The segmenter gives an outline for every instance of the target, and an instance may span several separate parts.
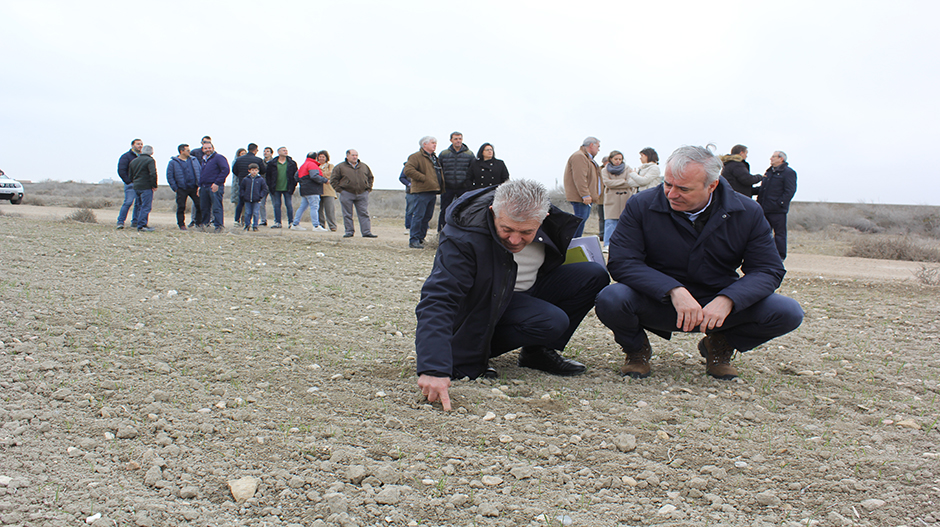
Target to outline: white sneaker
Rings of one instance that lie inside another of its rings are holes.
[[[604,253],[608,253],[609,251],[609,246],[603,246],[602,251]]]
[[[318,225],[311,230],[321,232],[325,232],[328,230],[323,227],[324,226]]]
[[[294,230],[304,231],[308,230],[306,228],[299,225],[291,225],[289,228],[289,229]]]

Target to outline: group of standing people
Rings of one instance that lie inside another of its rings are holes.
[[[447,222],[447,208],[458,198],[469,190],[501,184],[509,179],[509,173],[504,162],[495,157],[495,149],[491,143],[482,143],[475,157],[463,140],[463,134],[456,131],[450,134],[451,145],[440,154],[436,155],[437,139],[431,136],[425,136],[419,140],[419,150],[410,156],[406,162],[399,178],[406,188],[405,228],[409,230],[409,248],[424,249],[425,239],[433,214],[437,196],[441,196],[437,229],[439,234]]]
[[[221,232],[224,228],[223,202],[225,183],[229,174],[233,175],[231,201],[235,206],[234,222],[248,230],[267,225],[267,200],[270,195],[275,219],[271,228],[282,228],[282,201],[288,226],[291,230],[307,230],[299,224],[303,214],[308,208],[314,231],[338,230],[334,215],[334,201],[339,191],[345,231],[344,238],[355,234],[353,211],[358,215],[362,237],[374,238],[368,213],[368,197],[375,179],[368,165],[359,161],[357,150],[347,150],[345,160],[334,167],[326,150],[310,152],[300,166],[290,157],[286,147],[280,147],[275,157],[272,147],[264,147],[263,158],[257,156],[259,146],[254,143],[238,150],[231,166],[223,155],[216,152],[210,136],[201,138],[201,147],[191,151],[188,144],[178,145],[178,155],[171,158],[167,168],[167,182],[176,194],[178,228],[185,231],[191,228]],[[125,199],[117,220],[117,229],[123,229],[129,210],[133,206],[131,225],[141,231],[153,231],[148,222],[153,194],[157,187],[157,176],[152,147],[134,138],[130,150],[121,156],[118,165],[118,173],[125,185]],[[299,186],[301,203],[295,214],[291,197]],[[189,225],[185,223],[185,206],[190,199],[193,203]]]
[[[575,215],[583,220],[575,233],[575,237],[582,236],[586,219],[590,216],[592,204],[599,204],[600,236],[604,243],[604,253],[608,250],[610,239],[617,225],[618,219],[628,200],[636,193],[659,185],[663,181],[659,166],[659,156],[653,148],[647,147],[639,152],[640,165],[635,169],[624,162],[624,155],[620,150],[614,150],[599,163],[594,160],[600,149],[600,141],[594,137],[588,137],[583,142],[581,147],[569,157],[564,174],[564,184],[566,199],[572,206]]]
[[[622,153],[615,149],[599,163],[594,160],[600,149],[600,141],[594,137],[587,137],[578,151],[571,155],[565,168],[564,183],[566,198],[572,206],[574,215],[583,219],[574,236],[581,236],[593,204],[599,204],[600,236],[604,243],[604,252],[608,252],[610,241],[617,227],[619,218],[627,202],[634,194],[659,185],[663,180],[658,164],[659,158],[655,150],[648,147],[640,151],[640,165],[635,169],[624,163]],[[720,175],[729,183],[733,190],[749,198],[756,197],[772,230],[775,244],[781,258],[786,259],[787,214],[797,186],[797,174],[787,163],[787,155],[782,151],[775,151],[770,158],[770,166],[763,175],[752,175],[747,161],[748,151],[746,146],[739,144],[732,148],[730,154],[719,157],[723,165]]]

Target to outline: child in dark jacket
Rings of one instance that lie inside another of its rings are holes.
[[[253,231],[258,231],[258,226],[261,202],[269,192],[268,187],[264,178],[259,176],[259,168],[257,164],[253,163],[249,165],[249,172],[248,177],[243,178],[240,187],[240,195],[244,202],[244,213],[243,211],[244,230],[248,230],[250,224]]]

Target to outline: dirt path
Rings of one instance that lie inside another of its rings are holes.
[[[904,281],[915,279],[914,273],[921,268],[921,264],[912,262],[791,253],[786,262],[789,277],[806,277],[830,279],[847,279],[889,281],[899,280]],[[60,220],[77,209],[62,207],[44,207],[20,205],[3,208],[9,214],[17,214],[25,218],[37,219]],[[396,221],[389,219],[375,221],[374,232],[379,235],[383,244],[406,247],[408,242],[408,236],[402,225],[399,229]],[[175,213],[156,212],[151,214],[150,224],[158,228],[176,229]],[[329,239],[340,238],[342,231],[342,225],[337,233],[289,232],[290,236],[317,236]],[[117,210],[96,210],[99,223],[106,224],[114,222],[117,214]],[[337,208],[337,218],[341,223],[341,214]],[[231,224],[231,217],[226,217],[227,225]]]

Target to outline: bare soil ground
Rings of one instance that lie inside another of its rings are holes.
[[[377,239],[341,238],[339,234],[269,230],[251,234],[178,232],[172,214],[157,212],[155,233],[113,230],[115,210],[97,210],[98,225],[62,221],[70,209],[1,205],[0,222],[0,523],[14,525],[173,525],[601,525],[799,525],[920,526],[940,522],[940,289],[921,285],[912,277],[919,264],[833,257],[811,247],[834,242],[794,232],[788,274],[780,292],[799,300],[807,314],[800,329],[736,359],[743,376],[735,383],[706,378],[693,334],[654,340],[654,373],[648,380],[623,380],[615,370],[623,358],[605,327],[590,313],[566,352],[590,367],[583,377],[559,378],[517,367],[513,352],[494,360],[498,381],[456,381],[453,413],[421,401],[414,379],[414,308],[434,252],[410,250],[400,219],[375,219]],[[245,477],[258,484],[252,497],[236,502],[227,483]]]

